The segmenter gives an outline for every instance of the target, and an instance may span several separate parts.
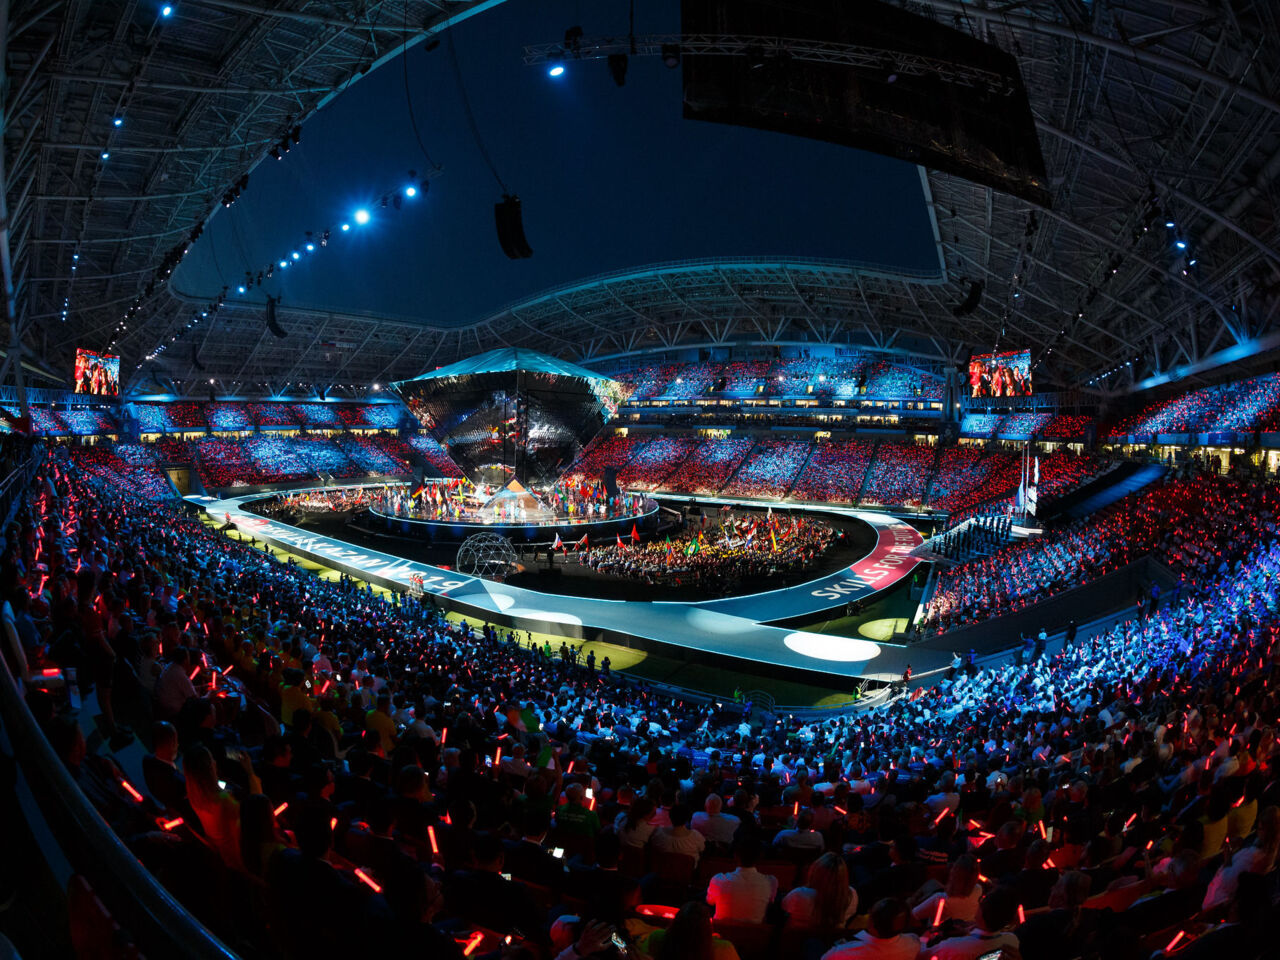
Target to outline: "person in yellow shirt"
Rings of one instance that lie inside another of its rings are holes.
[[[375,708],[366,713],[366,729],[378,733],[381,749],[384,756],[390,756],[395,746],[395,724],[390,714],[391,701],[389,694],[384,692],[377,696]]]
[[[281,702],[280,716],[284,725],[292,725],[294,712],[299,709],[306,709],[314,713],[315,708],[314,703],[305,686],[304,672],[295,668],[283,670],[282,678],[278,688]]]

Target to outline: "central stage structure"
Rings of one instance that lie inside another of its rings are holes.
[[[423,428],[432,434],[472,480],[505,483],[511,476],[524,483],[541,483],[553,480],[616,413],[624,389],[616,381],[561,359],[529,350],[509,348],[496,350],[421,374],[416,378],[391,384]]]

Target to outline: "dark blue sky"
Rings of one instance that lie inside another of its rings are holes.
[[[525,261],[506,260],[497,243],[491,206],[501,195],[469,132],[445,38],[436,50],[410,49],[408,71],[419,128],[433,157],[443,168],[426,196],[407,201],[401,211],[377,208],[378,196],[427,166],[409,127],[401,60],[392,61],[361,80],[305,124],[302,143],[278,162],[268,159],[252,172],[249,189],[233,209],[218,211],[176,275],[177,290],[212,297],[225,282],[234,291],[245,270],[302,249],[304,231],[335,227],[330,247],[277,274],[265,289],[288,305],[371,313],[452,325],[481,319],[510,301],[594,274],[668,260],[714,256],[787,255],[845,258],[924,268],[936,263],[917,171],[913,165],[851,149],[778,134],[682,119],[680,70],[668,70],[658,58],[632,58],[625,88],[614,86],[604,61],[579,61],[558,80],[522,63],[522,45],[560,39],[566,26],[579,22],[588,36],[626,34],[625,1],[511,0],[456,27],[453,40],[480,132],[502,178],[523,200],[526,235],[536,255]],[[637,6],[637,34],[679,32],[678,4],[672,0],[649,0]],[[335,228],[362,204],[374,214],[371,224],[341,235]],[[253,289],[247,299],[261,301],[263,290]]]

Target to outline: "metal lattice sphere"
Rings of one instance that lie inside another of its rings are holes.
[[[456,567],[460,572],[487,579],[502,580],[514,569],[518,561],[516,552],[510,540],[496,533],[486,532],[471,536],[462,543],[457,554]]]

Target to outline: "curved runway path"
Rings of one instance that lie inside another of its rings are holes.
[[[185,498],[218,520],[229,520],[240,532],[387,588],[405,591],[416,576],[422,577],[422,589],[461,611],[545,632],[604,640],[632,638],[644,645],[664,645],[781,668],[850,678],[897,679],[908,661],[907,648],[900,645],[772,627],[769,622],[821,611],[872,595],[906,577],[919,561],[907,555],[922,539],[911,526],[886,515],[839,507],[790,507],[862,519],[877,529],[877,542],[866,556],[834,573],[803,584],[739,597],[699,602],[632,602],[552,595],[477,578],[309,532],[247,511],[244,505],[272,494],[256,494],[222,499],[194,496]],[[946,665],[946,654],[915,649],[910,658],[916,673]],[[753,502],[716,499],[710,502],[759,507]]]

